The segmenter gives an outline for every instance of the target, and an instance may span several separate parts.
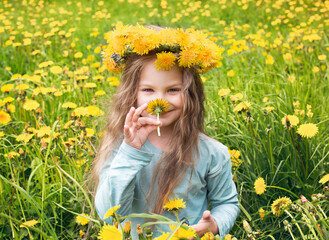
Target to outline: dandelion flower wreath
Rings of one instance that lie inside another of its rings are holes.
[[[117,24],[115,29],[105,34],[107,45],[103,55],[105,65],[110,72],[119,73],[123,70],[125,62],[128,56],[132,54],[145,55],[151,52],[157,53],[157,58],[155,66],[158,70],[170,70],[173,65],[177,62],[180,67],[189,67],[193,66],[197,67],[200,73],[204,73],[212,69],[221,65],[220,60],[222,59],[221,55],[224,49],[217,46],[216,43],[209,39],[207,34],[205,34],[200,31],[192,29],[157,28],[149,28],[138,25],[134,26]]]

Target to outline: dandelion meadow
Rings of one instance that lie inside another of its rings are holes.
[[[96,213],[92,195],[86,182],[86,176],[91,166],[106,119],[107,105],[120,83],[120,75],[108,71],[102,60],[102,52],[106,50],[107,41],[105,34],[119,25],[151,25],[200,30],[222,49],[221,66],[202,75],[206,93],[206,105],[207,113],[205,127],[208,134],[230,148],[234,180],[238,190],[241,212],[227,239],[329,239],[328,201],[329,193],[329,135],[328,131],[329,109],[328,61],[329,55],[329,1],[325,0],[235,0],[185,1],[163,0],[74,1],[2,0],[0,4],[0,181],[0,239],[130,239],[130,222],[120,223],[123,217],[116,214],[117,206],[109,210],[105,217],[112,217],[113,225],[106,224]],[[177,223],[146,212],[140,216],[149,218],[151,222],[137,227],[140,239],[152,239],[152,225],[156,220],[169,223],[172,232],[165,233],[157,239],[177,239],[195,237],[195,233],[179,216],[179,208],[185,207],[185,199],[171,199],[164,207],[178,217]],[[220,239],[208,233],[202,239]],[[170,63],[172,56],[165,55],[161,57]]]

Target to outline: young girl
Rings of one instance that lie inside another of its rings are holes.
[[[113,99],[111,111],[92,171],[97,190],[95,198],[96,209],[102,219],[107,210],[114,206],[121,205],[117,213],[123,216],[133,213],[143,213],[154,212],[176,220],[175,215],[162,209],[167,200],[184,199],[186,207],[179,212],[179,217],[191,218],[189,222],[200,237],[209,230],[223,238],[229,233],[239,212],[236,188],[232,178],[230,157],[227,147],[206,135],[203,128],[204,114],[204,94],[199,72],[204,72],[216,66],[220,58],[220,49],[204,35],[197,31],[176,29],[151,29],[138,26],[119,26],[107,35],[109,45],[104,56],[109,70],[117,73],[123,68],[121,83]],[[163,99],[169,102],[169,111],[161,115],[159,120],[147,112],[148,103],[156,99]],[[133,239],[138,239],[136,232],[136,225],[145,223],[142,218],[131,218]],[[168,225],[158,225],[164,233],[170,230]],[[160,126],[162,136],[158,136],[156,129]],[[155,230],[155,236],[160,235],[159,231]],[[189,52],[190,58],[186,57]]]

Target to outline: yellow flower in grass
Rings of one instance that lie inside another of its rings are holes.
[[[28,99],[29,100],[26,100],[23,106],[24,109],[29,111],[32,110],[36,110],[40,105],[37,101]]]
[[[286,208],[290,206],[292,202],[290,198],[286,197],[281,197],[283,198],[279,198],[274,201],[271,206],[272,213],[277,216],[281,215],[281,214]]]
[[[20,228],[27,227],[31,227],[35,226],[38,222],[39,221],[32,219],[34,220],[30,220],[25,222],[20,225]]]
[[[16,86],[16,89],[21,90],[25,90],[29,88],[29,85],[25,84],[20,84]]]
[[[115,206],[109,209],[105,214],[103,218],[104,219],[106,219],[110,217],[114,216],[114,212],[115,212],[122,206],[120,205],[116,206]]]
[[[2,85],[1,90],[3,92],[8,92],[13,89],[14,85],[15,84],[7,84],[3,86]]]
[[[266,191],[266,187],[265,180],[261,177],[260,177],[257,179],[256,180],[254,184],[254,188],[256,192],[256,194],[260,195],[264,193]]]
[[[78,215],[76,218],[76,222],[81,225],[85,225],[88,224],[89,220],[90,219],[86,218],[86,217],[91,217],[90,216],[84,213],[81,213],[81,215],[84,215],[82,216]],[[85,218],[84,216],[85,216],[86,216]]]
[[[63,72],[63,69],[59,66],[53,66],[50,68],[50,72],[54,74],[59,74]]]
[[[243,99],[243,97],[244,97],[242,93],[237,93],[237,94],[230,96],[230,100],[233,102],[235,102],[239,100]]]
[[[232,150],[228,149],[231,159],[231,162],[233,166],[239,166],[241,163],[242,162],[240,158],[241,154],[242,153],[238,150]]]
[[[274,63],[274,59],[271,55],[267,55],[266,60],[266,64],[269,65],[273,65]]]
[[[267,112],[272,112],[275,108],[273,106],[269,106],[264,108],[266,111]]]
[[[297,133],[303,137],[307,138],[311,138],[315,136],[318,132],[318,127],[316,125],[312,123],[307,123],[309,124],[303,124],[298,127],[297,132]]]
[[[251,105],[248,101],[244,101],[246,102],[242,102],[237,105],[233,110],[233,112],[240,112],[248,109]]]
[[[82,52],[78,52],[74,54],[74,58],[82,58],[83,54]]]
[[[265,210],[262,208],[260,208],[258,212],[259,212],[259,216],[263,219],[265,216]]]
[[[89,115],[98,116],[102,116],[104,113],[105,112],[101,110],[96,106],[88,106],[87,108],[86,106],[86,111],[87,111]]]
[[[105,240],[122,240],[123,237],[121,232],[114,226],[110,225],[104,225],[98,235],[98,239]]]
[[[96,88],[97,86],[95,83],[89,82],[85,84],[84,87],[85,88]]]
[[[177,56],[171,52],[160,52],[162,53],[157,53],[157,59],[155,62],[155,68],[158,70],[164,70],[166,71],[171,69],[175,63]]]
[[[34,134],[23,133],[19,135],[18,135],[16,139],[18,141],[23,141],[24,143],[28,143],[32,138],[34,135]]]
[[[208,232],[206,233],[205,233],[201,239],[202,240],[214,240],[215,238],[212,232]],[[229,234],[225,236],[225,240],[229,240],[232,238],[227,238],[227,237]]]
[[[15,100],[15,99],[11,97],[7,97],[3,99],[4,103],[9,103]]]
[[[282,119],[282,124],[286,126],[287,126],[288,121],[291,126],[297,126],[299,122],[299,118],[297,116],[293,115],[288,115],[283,118]]]
[[[223,88],[219,90],[218,95],[222,97],[226,96],[227,95],[231,92],[231,90],[227,88]]]
[[[98,90],[100,91],[96,91],[95,94],[97,96],[101,96],[106,94],[106,92],[102,90]]]
[[[6,124],[10,122],[12,121],[10,120],[12,120],[10,115],[7,113],[1,110],[0,111],[0,124]]]
[[[77,107],[77,104],[71,102],[67,102],[63,104],[62,107],[65,108],[71,108],[72,109]]]
[[[167,232],[169,233],[164,233],[158,237],[157,237],[152,240],[167,240],[171,233]],[[170,238],[173,239],[175,238]]]
[[[184,203],[183,199],[176,198],[173,200],[169,200],[164,204],[163,208],[164,210],[173,211],[177,211],[181,209],[186,208],[185,201]]]
[[[5,136],[4,132],[1,131],[0,134],[0,138]]]
[[[44,137],[46,135],[50,136],[51,132],[51,128],[48,126],[42,126],[44,127],[39,128],[41,129],[35,130],[35,132],[37,135],[37,137]]]
[[[175,232],[174,237],[177,237],[179,239],[183,238],[184,239],[188,239],[196,236],[196,230],[191,228],[186,225],[185,226],[189,228],[187,230],[182,227],[181,227]],[[173,231],[176,227],[175,225],[170,225],[170,229]]]
[[[324,175],[320,180],[319,183],[324,184],[328,182],[329,180],[329,174]]]

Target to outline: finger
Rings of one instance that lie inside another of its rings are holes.
[[[125,121],[125,125],[128,125],[130,127],[132,124],[132,118],[135,111],[135,109],[133,106],[129,111],[126,117]]]
[[[136,122],[142,113],[147,107],[148,106],[146,103],[137,108],[133,116],[132,121],[135,122]]]
[[[162,124],[162,122],[157,120],[158,119],[155,119],[147,117],[140,117],[138,120],[138,122],[142,125],[146,125],[161,126]]]
[[[211,218],[211,214],[209,210],[207,210],[203,212],[203,217],[202,215],[203,220],[210,220]]]
[[[124,135],[125,139],[130,139],[131,137],[130,129],[128,125],[125,124],[124,127]]]

